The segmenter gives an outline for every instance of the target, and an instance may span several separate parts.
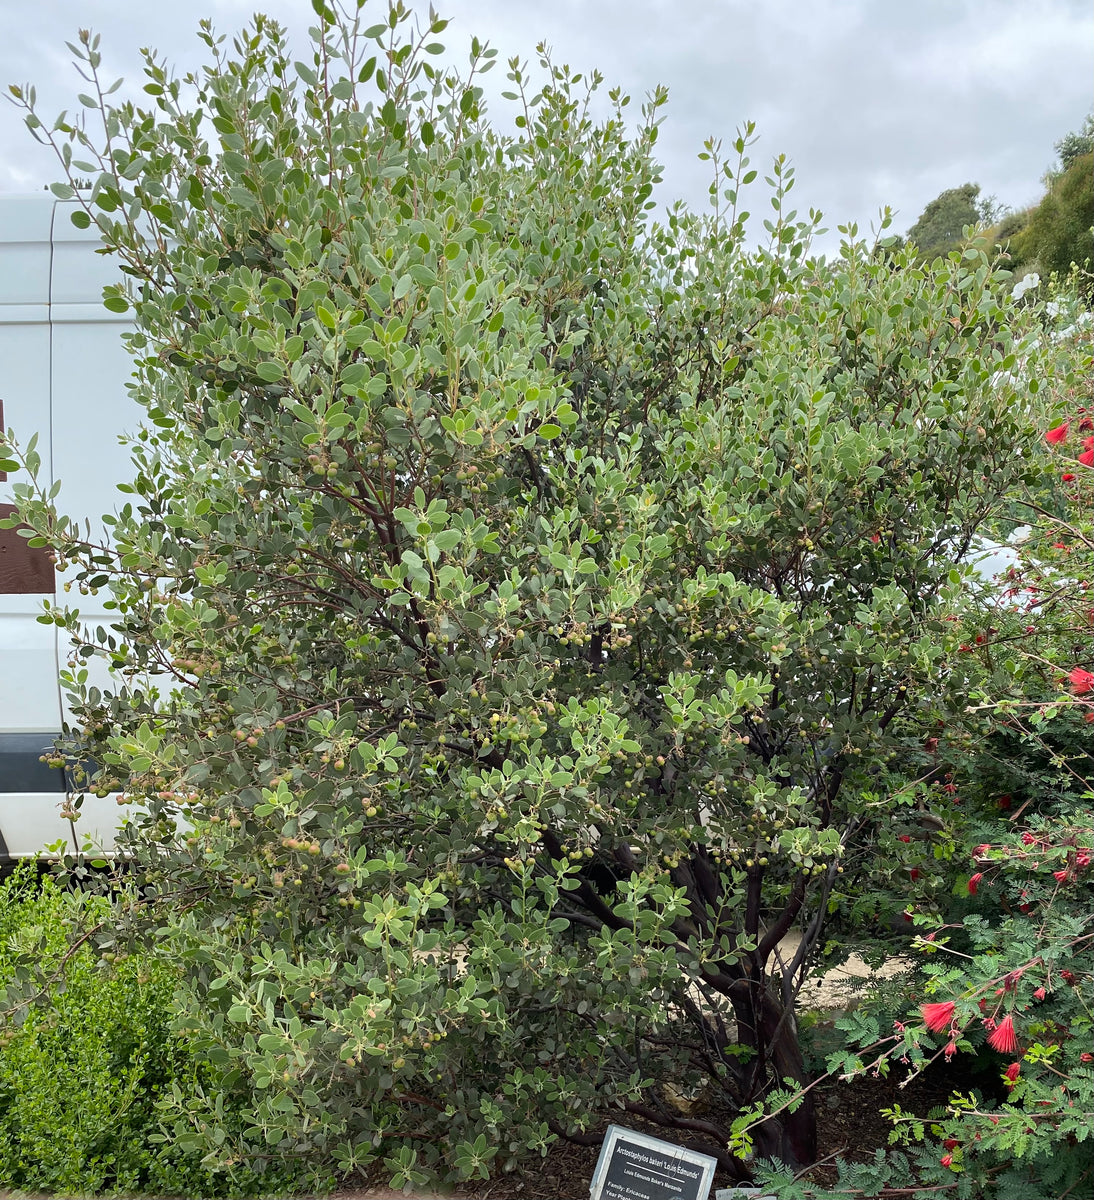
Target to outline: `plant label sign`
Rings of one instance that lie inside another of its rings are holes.
[[[717,1163],[714,1158],[613,1124],[608,1128],[590,1187],[590,1200],[708,1200]]]

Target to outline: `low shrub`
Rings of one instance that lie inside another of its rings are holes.
[[[94,950],[89,940],[64,963],[64,979],[36,1004],[12,1008],[0,1028],[0,1188],[51,1193],[141,1192],[146,1194],[239,1195],[287,1191],[305,1175],[282,1162],[264,1173],[249,1163],[228,1171],[208,1169],[186,1141],[186,1123],[200,1122],[202,1106],[221,1115],[231,1107],[227,1084],[173,1031],[175,973],[169,964],[147,955],[118,955]],[[0,888],[0,1002],[7,996],[18,956],[35,953],[47,968],[60,968],[69,946],[69,932],[78,920],[93,926],[110,901],[65,891],[49,876],[39,882],[34,871],[22,866]],[[168,1110],[182,1096],[189,1107],[186,1117],[170,1118]]]

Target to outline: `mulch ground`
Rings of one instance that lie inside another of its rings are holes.
[[[849,1083],[827,1082],[815,1088],[818,1122],[819,1165],[809,1172],[810,1181],[823,1185],[835,1182],[836,1170],[829,1160],[837,1156],[860,1162],[872,1158],[876,1149],[887,1148],[891,1124],[880,1112],[898,1103],[903,1111],[925,1118],[931,1110],[945,1105],[952,1092],[978,1090],[1000,1100],[1002,1089],[994,1077],[971,1076],[959,1060],[950,1066],[938,1063],[901,1089],[902,1075],[896,1070],[887,1078],[861,1078]],[[452,1186],[439,1193],[414,1193],[417,1200],[588,1200],[589,1186],[600,1149],[564,1143],[556,1143],[543,1159],[524,1161],[517,1172],[488,1181]],[[349,1182],[331,1200],[408,1200],[407,1194],[389,1188],[384,1170]],[[621,1123],[672,1139],[671,1135],[625,1117]],[[733,1180],[719,1172],[714,1188],[732,1186]]]
[[[888,1148],[892,1125],[881,1113],[897,1104],[905,1112],[925,1118],[931,1110],[945,1105],[953,1091],[967,1092],[977,1087],[984,1093],[998,1086],[993,1080],[971,1076],[959,1062],[949,1066],[937,1064],[901,1088],[903,1076],[897,1069],[887,1078],[861,1078],[849,1083],[830,1082],[817,1086],[818,1143],[820,1163],[808,1176],[813,1183],[828,1184],[836,1181],[836,1168],[827,1160],[837,1156],[854,1161],[871,1160],[877,1148]],[[600,1148],[558,1143],[543,1159],[522,1163],[518,1173],[485,1182],[471,1183],[446,1189],[442,1196],[449,1200],[588,1200],[589,1186]],[[406,1200],[406,1194],[389,1189],[381,1172],[338,1194],[335,1200]],[[720,1173],[714,1187],[731,1187],[734,1181]],[[623,1120],[629,1126],[638,1127],[633,1121]]]

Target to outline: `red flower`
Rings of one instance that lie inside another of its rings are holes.
[[[1045,437],[1046,442],[1052,445],[1059,444],[1067,439],[1069,428],[1069,421],[1064,423],[1046,432]]]
[[[970,877],[967,884],[967,890],[970,895],[976,895],[979,884],[983,877],[983,872],[977,872]]]
[[[1013,1085],[1019,1077],[1021,1066],[1020,1062],[1013,1062],[1008,1067],[1004,1073],[1009,1082],[1008,1086]]]
[[[1082,445],[1084,451],[1094,450],[1094,435],[1084,438]]]
[[[906,835],[900,835],[898,840],[904,843],[910,843],[912,839],[911,839],[910,835],[904,834]]]
[[[958,1140],[953,1138],[948,1138],[943,1143],[944,1148],[947,1150],[954,1150],[959,1144]]]
[[[1082,453],[1077,457],[1077,461],[1088,467],[1094,467],[1094,449],[1092,449]]]
[[[1034,996],[1036,1000],[1041,1000],[1045,999],[1046,991],[1044,987],[1038,987],[1034,992]]]
[[[999,797],[997,801],[997,807],[1001,810],[1005,811],[1010,809],[1013,800],[1009,794],[1004,795]]]
[[[1087,1052],[1080,1053],[1080,1062],[1089,1062],[1094,1061],[1094,1056]]]
[[[947,1153],[939,1160],[944,1167],[950,1167],[953,1161],[953,1157],[952,1154]]]
[[[1058,870],[1052,873],[1058,883],[1064,883],[1070,878],[1068,870]]]
[[[929,1003],[922,1005],[920,1010],[926,1027],[932,1032],[939,1032],[949,1025],[955,1011],[956,1005],[951,1001]]]
[[[1068,677],[1075,695],[1084,695],[1094,690],[1094,673],[1076,666],[1070,673]]]
[[[1019,1048],[1012,1015],[1008,1014],[989,1037],[987,1042],[991,1047],[1001,1053],[1013,1054]]]
[[[1073,482],[1077,477],[1072,473],[1064,473],[1061,477],[1062,481],[1066,483]]]
[[[910,868],[910,878],[913,882],[918,879],[920,875],[920,872],[918,868]]]
[[[957,1052],[957,1041],[951,1038],[945,1047],[944,1053],[946,1061],[949,1062],[954,1057]]]

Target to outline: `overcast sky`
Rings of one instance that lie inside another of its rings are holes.
[[[666,170],[660,201],[681,196],[697,207],[706,203],[707,167],[695,158],[706,136],[729,137],[746,117],[757,120],[761,137],[755,160],[785,151],[797,169],[796,206],[821,208],[829,228],[852,219],[867,228],[884,204],[897,210],[895,229],[904,231],[939,191],[972,180],[1007,206],[1020,207],[1039,198],[1041,176],[1054,159],[1053,142],[1079,125],[1094,103],[1094,7],[1089,0],[434,0],[440,13],[452,19],[442,39],[462,58],[472,33],[498,47],[500,62],[490,81],[495,90],[503,86],[505,57],[533,57],[537,41],[547,40],[558,59],[580,69],[600,68],[608,84],[621,83],[637,101],[657,83],[668,85],[671,98],[658,149]],[[307,0],[0,0],[0,84],[33,82],[44,118],[74,107],[81,85],[64,44],[84,24],[101,34],[105,73],[141,83],[138,47],[155,46],[182,72],[201,62],[201,48],[194,34],[199,18],[209,15],[221,32],[234,32],[256,7],[285,22],[303,47],[311,9]],[[0,192],[34,192],[57,177],[50,154],[31,141],[14,106],[0,105]],[[381,0],[369,0],[378,18],[386,8]],[[410,7],[426,12],[426,0],[413,0]]]

